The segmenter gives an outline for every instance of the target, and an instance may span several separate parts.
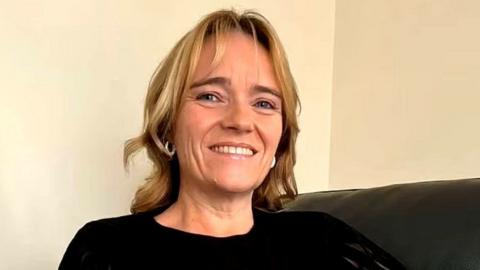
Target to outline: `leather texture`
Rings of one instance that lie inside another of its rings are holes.
[[[316,192],[301,194],[298,199],[287,205],[286,211],[316,211],[328,213],[346,222],[372,240],[404,264],[407,269],[416,270],[467,270],[480,269],[480,178],[469,179],[434,181],[399,184],[374,188]]]

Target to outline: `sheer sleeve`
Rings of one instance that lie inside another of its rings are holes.
[[[352,269],[381,270],[398,270],[406,268],[395,258],[359,232],[342,221],[330,216],[329,217],[329,234],[331,250],[334,254],[334,269]]]
[[[110,262],[109,256],[110,250],[107,244],[110,243],[108,235],[112,232],[109,232],[105,225],[93,222],[91,222],[82,227],[76,234],[70,243],[65,252],[59,266],[58,270],[103,270],[112,269],[112,265]]]

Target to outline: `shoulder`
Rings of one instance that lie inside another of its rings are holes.
[[[135,214],[95,220],[88,222],[79,229],[69,244],[62,258],[59,269],[110,269],[116,259],[121,256],[122,252],[127,248],[133,244],[138,235],[145,231],[144,229],[148,224],[146,221],[146,214]]]
[[[402,265],[397,260],[371,240],[366,237],[360,232],[342,220],[327,213],[310,211],[281,211],[277,212],[260,212],[259,215],[266,221],[262,222],[280,233],[288,243],[293,243],[299,238],[302,243],[308,242],[316,246],[318,252],[317,257],[324,252],[326,254],[326,260],[332,267],[332,269],[404,269]],[[302,252],[309,252],[309,250],[302,250]]]
[[[359,238],[365,238],[362,234],[353,227],[341,219],[325,212],[309,211],[297,211],[283,210],[276,212],[271,212],[261,211],[259,215],[263,218],[265,223],[270,222],[283,227],[282,225],[292,228],[305,230],[309,231],[309,233],[322,231],[328,235],[328,238],[332,239],[337,238],[346,241]]]
[[[332,226],[337,226],[334,224],[337,219],[328,214],[323,212],[305,211],[285,211],[285,210],[274,212],[270,212],[257,210],[256,216],[256,221],[259,227],[265,228],[268,232],[280,235],[283,235],[284,238],[289,239],[294,242],[299,241],[324,241],[332,236],[330,232]]]
[[[336,218],[324,212],[306,211],[286,211],[284,210],[275,212],[271,212],[260,210],[256,210],[258,218],[265,222],[269,222],[276,223],[276,225],[283,225],[291,227],[311,228],[315,228],[320,229],[328,227],[330,224],[338,222]]]
[[[127,236],[132,233],[141,231],[142,227],[146,226],[146,214],[132,214],[128,215],[120,216],[117,217],[105,218],[91,221],[87,223],[80,228],[74,238],[89,238],[98,239],[115,238],[120,235]]]
[[[85,224],[83,228],[88,229],[96,230],[97,229],[106,229],[106,228],[114,230],[122,231],[131,229],[143,225],[148,217],[153,216],[148,212],[146,213],[131,214],[114,217],[99,219],[91,221]]]

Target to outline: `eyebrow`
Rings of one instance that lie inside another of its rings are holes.
[[[220,86],[225,89],[229,89],[231,85],[231,83],[230,79],[223,77],[212,77],[192,83],[191,87],[189,88],[194,88],[199,87],[205,85],[216,85]],[[260,85],[256,85],[253,87],[253,91],[259,93],[266,93],[271,94],[281,99],[281,95],[280,95],[278,90],[272,89],[272,88]]]

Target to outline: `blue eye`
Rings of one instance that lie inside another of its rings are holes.
[[[201,94],[195,99],[199,100],[203,100],[206,101],[215,102],[219,101],[219,98],[213,94],[209,93],[205,93],[207,94]]]
[[[269,102],[265,101],[260,101],[256,103],[255,106],[259,108],[266,109],[274,109],[275,107],[274,105]]]

